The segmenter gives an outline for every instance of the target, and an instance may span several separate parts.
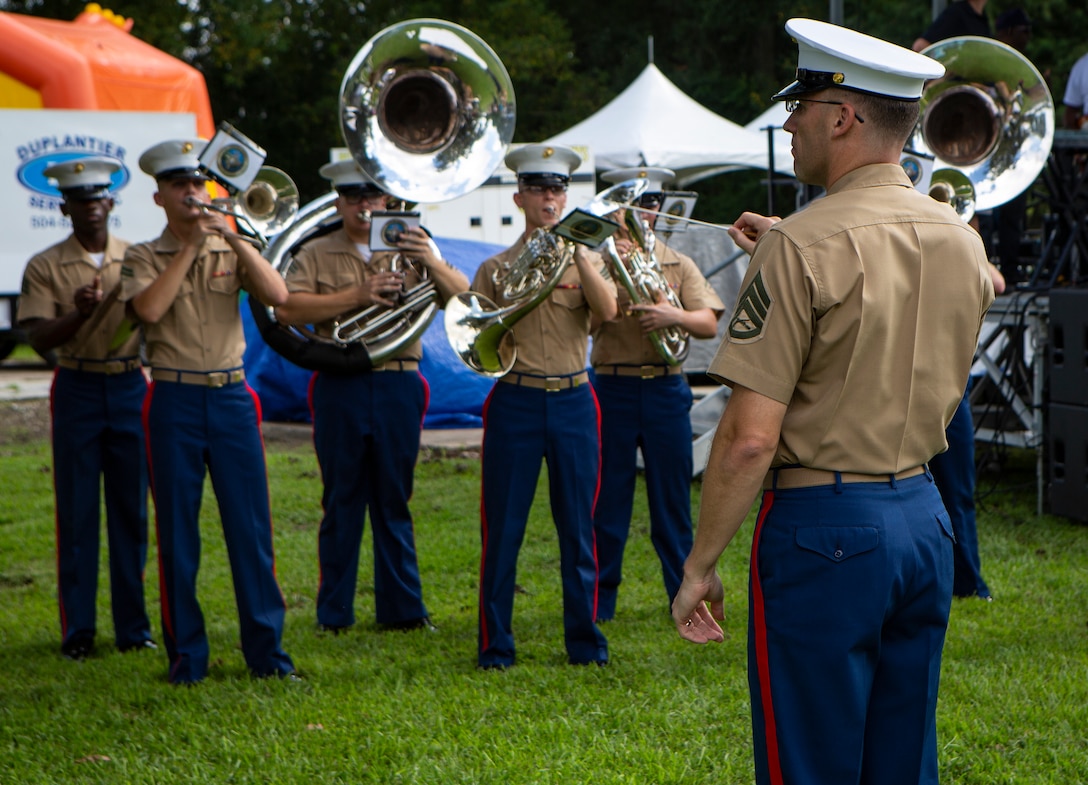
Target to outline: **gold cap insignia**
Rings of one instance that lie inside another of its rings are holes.
[[[189,153],[193,148],[192,142],[186,142],[182,144],[181,153]]]
[[[840,73],[835,73],[832,77],[833,82],[836,84],[842,84],[844,81],[844,74]]]
[[[84,163],[76,163],[73,168],[74,173],[78,174],[84,171],[85,167]]]
[[[554,148],[548,147],[542,151],[543,158],[548,158],[552,156],[555,152]]]

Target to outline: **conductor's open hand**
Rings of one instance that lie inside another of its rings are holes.
[[[695,582],[686,576],[672,604],[672,613],[678,632],[682,638],[691,642],[701,644],[724,641],[724,634],[717,621],[724,620],[724,589],[720,579],[716,572],[709,578]]]

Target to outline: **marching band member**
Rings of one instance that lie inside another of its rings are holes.
[[[756,783],[846,782],[914,785],[938,782],[936,712],[941,659],[953,591],[953,527],[925,462],[946,447],[945,430],[962,397],[984,315],[995,296],[981,239],[954,211],[913,188],[898,160],[916,121],[923,83],[945,73],[940,63],[892,44],[816,20],[792,19],[785,26],[799,46],[797,80],[773,97],[786,102],[797,178],[826,189],[826,195],[781,221],[745,212],[729,232],[740,247],[754,250],[728,330],[709,373],[732,387],[709,457],[694,543],[672,611],[679,635],[695,643],[723,640],[724,589],[714,564],[748,515],[754,495],[764,491],[753,537],[749,589],[749,675]],[[758,245],[746,238],[746,230],[756,230]]]
[[[198,159],[206,142],[194,139],[165,141],[146,150],[139,159],[140,169],[156,179],[155,203],[163,208],[168,224],[158,239],[130,247],[123,262],[121,299],[144,328],[152,381],[144,406],[158,539],[163,635],[170,663],[169,680],[176,685],[198,682],[208,674],[209,649],[203,616],[195,593],[200,554],[199,516],[206,465],[215,491],[232,572],[239,615],[242,653],[253,676],[294,676],[295,667],[281,644],[286,607],[275,574],[269,494],[257,396],[246,383],[241,361],[245,346],[238,300],[242,288],[269,306],[283,303],[288,293],[282,277],[240,236],[230,231],[222,214],[200,207],[210,199]]]
[[[43,174],[56,179],[62,197],[61,212],[72,220],[72,235],[32,258],[26,267],[18,309],[18,322],[39,354],[56,349],[58,367],[51,392],[59,604],[63,655],[79,661],[92,651],[95,637],[100,525],[100,480],[104,486],[112,610],[116,647],[122,651],[155,647],[145,606],[143,579],[147,548],[147,501],[148,475],[140,409],[148,386],[139,364],[139,333],[131,332],[114,346],[114,338],[123,327],[125,309],[112,293],[120,282],[122,258],[129,243],[109,233],[109,216],[114,203],[109,190],[111,175],[122,167],[116,159],[90,156],[72,159],[48,167]]]
[[[322,519],[318,545],[320,572],[317,606],[318,628],[338,634],[355,623],[353,602],[357,579],[360,544],[368,509],[373,533],[375,611],[377,624],[394,629],[436,629],[424,605],[409,501],[430,388],[418,369],[423,347],[417,339],[391,358],[364,372],[316,372],[309,387],[315,447],[324,482]],[[419,272],[410,264],[395,270],[397,255],[424,266],[435,286],[440,304],[468,288],[468,277],[441,258],[438,248],[423,229],[409,226],[398,243],[403,252],[370,251],[371,212],[385,210],[387,195],[367,177],[354,160],[326,164],[319,170],[338,193],[335,205],[344,226],[304,245],[295,257],[287,279],[290,293],[285,304],[276,309],[277,320],[286,324],[315,324],[317,332],[330,336],[335,318],[350,315],[370,305],[396,307],[399,293],[420,283]]]
[[[574,261],[545,301],[521,318],[513,328],[518,350],[512,370],[497,380],[485,403],[482,461],[482,559],[480,576],[478,666],[484,669],[504,669],[516,663],[512,622],[517,559],[543,460],[547,461],[552,515],[558,533],[563,591],[565,642],[571,664],[608,663],[607,641],[596,625],[597,569],[593,531],[593,510],[599,482],[600,454],[598,405],[585,368],[591,314],[604,322],[616,315],[616,289],[603,273],[603,260],[579,244],[574,251]],[[475,276],[472,288],[502,307],[507,303],[494,276],[517,258],[529,235],[538,227],[552,227],[562,219],[570,175],[582,160],[572,149],[554,145],[527,145],[506,155],[505,164],[517,174],[518,190],[513,199],[525,216],[525,233],[512,247],[482,263]]]
[[[614,617],[622,569],[623,555],[630,527],[637,472],[637,452],[641,447],[649,508],[651,541],[660,560],[669,607],[681,583],[683,563],[693,543],[690,505],[693,462],[690,411],[693,398],[680,365],[669,365],[647,337],[651,332],[676,325],[695,338],[714,339],[724,304],[692,259],[658,242],[653,251],[661,272],[683,306],[679,309],[661,296],[651,303],[633,303],[626,288],[618,287],[618,318],[594,325],[592,354],[593,384],[601,407],[601,483],[594,519],[600,575],[597,619],[604,622]],[[665,182],[675,178],[673,171],[655,166],[617,170],[601,175],[606,182],[617,183],[644,177],[650,184],[640,201],[640,206],[660,210]],[[648,257],[647,250],[633,247],[632,239],[622,227],[613,237],[622,259],[634,250]]]

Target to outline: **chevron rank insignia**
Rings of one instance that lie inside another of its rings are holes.
[[[767,290],[762,279],[762,270],[759,270],[739,298],[728,328],[730,339],[735,342],[748,342],[760,338],[774,301]]]

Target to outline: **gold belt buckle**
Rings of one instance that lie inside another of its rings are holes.
[[[561,378],[557,377],[546,377],[544,386],[546,391],[558,391],[562,389],[561,384]]]
[[[230,376],[225,372],[214,372],[207,374],[207,386],[211,388],[222,388],[227,382]]]
[[[656,374],[655,371],[655,366],[651,365],[642,365],[640,371],[641,369],[641,378],[645,380],[654,378]]]
[[[104,362],[104,370],[107,375],[114,375],[123,373],[127,370],[125,362],[120,360],[110,360]]]

